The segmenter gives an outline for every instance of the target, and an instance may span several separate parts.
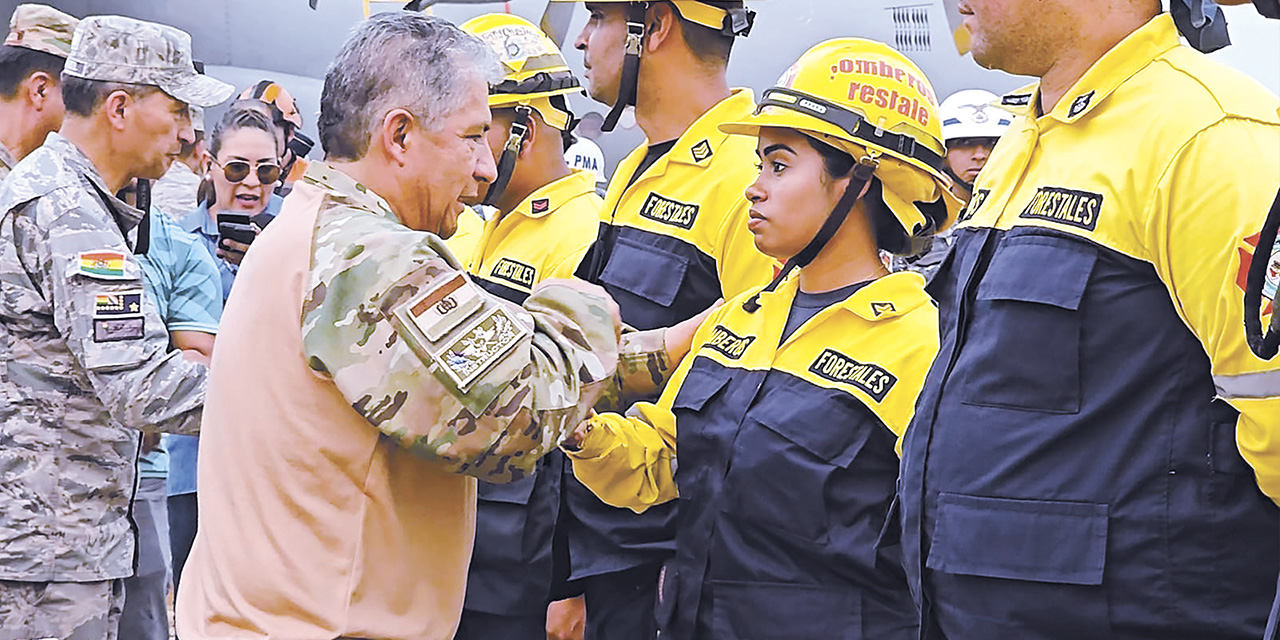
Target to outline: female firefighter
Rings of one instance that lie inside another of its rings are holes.
[[[657,404],[638,404],[626,415],[602,414],[581,425],[565,443],[578,477],[606,502],[638,511],[680,497],[676,556],[665,566],[659,621],[666,637],[723,640],[771,638],[915,638],[916,617],[894,544],[876,545],[894,493],[898,465],[894,444],[911,418],[915,398],[938,345],[937,318],[919,274],[886,272],[878,251],[909,255],[953,221],[959,207],[942,168],[944,152],[936,98],[923,73],[906,57],[883,44],[848,37],[824,42],[805,53],[764,97],[754,116],[720,127],[726,134],[756,136],[761,175],[745,192],[752,204],[749,226],[758,249],[786,264],[770,285],[722,305],[700,328],[691,349]]]

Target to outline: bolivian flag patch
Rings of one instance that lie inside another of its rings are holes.
[[[104,279],[127,279],[125,272],[125,256],[122,252],[111,250],[99,250],[95,251],[82,252],[78,253],[78,273],[90,277]]]

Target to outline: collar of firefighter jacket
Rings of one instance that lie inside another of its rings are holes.
[[[527,197],[515,208],[514,213],[530,218],[542,218],[557,210],[566,203],[583,195],[595,192],[595,174],[589,171],[573,170],[569,175],[542,186]]]
[[[302,180],[327,192],[340,203],[379,214],[403,224],[387,202],[382,197],[344,173],[321,161],[312,161],[303,175]]]
[[[702,167],[708,166],[725,141],[729,136],[718,129],[720,124],[744,118],[754,112],[756,105],[754,95],[750,89],[739,88],[733,90],[730,96],[715,105],[700,117],[678,138],[676,143],[669,152],[656,162],[651,175],[661,175],[669,164],[688,165]],[[644,157],[642,147],[640,157]],[[651,143],[646,139],[646,145]]]
[[[869,322],[880,322],[902,316],[926,304],[932,303],[924,288],[924,278],[918,273],[903,271],[880,278],[858,290],[836,306]],[[790,312],[791,303],[799,289],[799,270],[790,275],[772,292],[761,292],[761,308],[774,309],[784,314]]]
[[[1177,29],[1171,17],[1163,12],[1125,38],[1091,66],[1087,72],[1065,93],[1048,116],[1063,123],[1072,123],[1084,117],[1100,104],[1117,88],[1161,55],[1180,45]],[[1037,118],[1039,83],[1035,83],[1006,94],[1001,100],[1001,107],[1034,120]]]

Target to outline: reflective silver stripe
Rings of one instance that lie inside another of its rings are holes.
[[[1218,395],[1225,399],[1267,398],[1280,397],[1280,370],[1229,376],[1214,376],[1215,387]]]

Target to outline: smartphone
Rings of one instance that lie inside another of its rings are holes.
[[[229,239],[246,245],[252,243],[256,235],[251,224],[250,216],[242,213],[220,213],[216,215],[220,238]]]

